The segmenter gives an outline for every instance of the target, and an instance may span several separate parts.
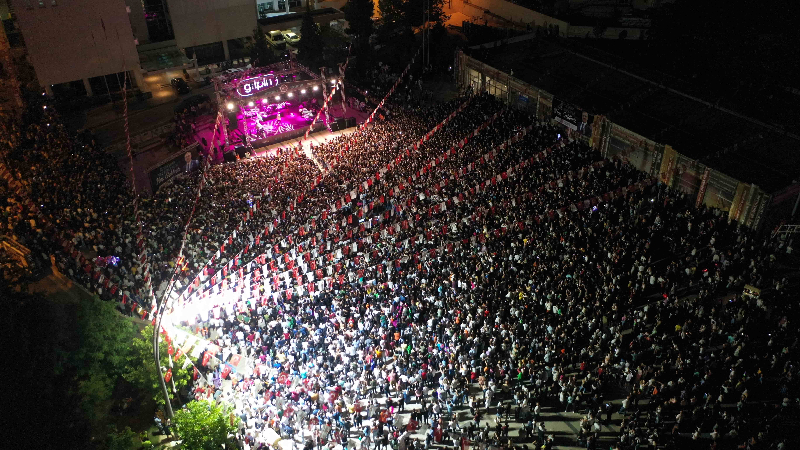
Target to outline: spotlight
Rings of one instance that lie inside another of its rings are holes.
[[[254,106],[254,102],[250,101],[248,104],[249,107],[253,107]]]
[[[293,93],[289,92],[287,95],[288,98],[292,98],[293,97]]]
[[[262,104],[266,104],[268,103],[268,99],[265,98],[261,100]]]
[[[301,92],[301,94],[306,94],[306,89],[302,89]]]
[[[45,105],[44,104],[43,109],[47,109],[47,105]]]
[[[315,85],[313,88],[314,91],[317,91],[319,87]]]
[[[337,78],[336,80],[335,78],[331,80],[331,84],[335,85],[337,82]]]
[[[231,102],[230,101],[227,105],[227,109],[229,110],[233,110],[234,108],[234,104]]]
[[[276,95],[275,98],[276,101],[279,101],[280,100],[280,96],[278,95]]]

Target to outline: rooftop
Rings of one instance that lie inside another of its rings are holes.
[[[742,181],[755,184],[768,192],[774,192],[791,184],[800,177],[800,152],[795,151],[800,144],[800,136],[787,130],[785,126],[768,123],[710,103],[686,92],[666,81],[664,85],[655,82],[649,73],[618,69],[613,63],[598,60],[592,55],[582,53],[578,49],[539,39],[534,39],[485,50],[473,50],[470,55],[497,69],[506,72],[513,70],[514,77],[546,91],[563,100],[574,104],[592,113],[604,115],[617,124],[657,142],[670,145],[680,153],[700,161]]]

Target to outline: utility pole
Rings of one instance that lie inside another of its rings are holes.
[[[429,53],[430,45],[430,31],[428,25],[430,18],[430,0],[425,0],[425,13],[426,17],[425,22],[425,30],[427,34],[426,45],[426,54],[427,52],[426,61],[426,66],[430,64],[430,57]]]
[[[424,1],[426,0],[423,0],[422,29],[422,56],[423,74],[424,72],[424,68],[426,64],[425,61],[425,14]]]

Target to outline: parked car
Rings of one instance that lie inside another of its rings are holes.
[[[190,92],[191,89],[187,82],[182,78],[172,78],[171,83],[172,87],[175,88],[178,93],[182,95]]]
[[[272,47],[283,51],[286,47],[286,42],[281,32],[279,31],[271,31],[266,34],[267,41]]]
[[[285,30],[282,32],[284,39],[288,44],[293,45],[297,44],[300,40],[300,36],[290,30]]]

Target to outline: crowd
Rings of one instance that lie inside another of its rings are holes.
[[[459,117],[362,191],[358,184],[404,147],[354,146],[342,157],[335,142],[314,152],[333,168],[318,189],[330,192],[308,198],[285,220],[291,224],[245,260],[268,248],[253,272],[254,278],[231,271],[221,293],[218,288],[196,317],[182,318],[182,326],[205,337],[205,357],[196,361],[203,375],[193,389],[193,396],[232,403],[243,422],[239,437],[243,448],[257,448],[281,435],[320,448],[459,445],[454,436],[464,436],[475,446],[503,447],[552,446],[545,413],[561,409],[581,420],[575,443],[592,449],[606,444],[616,448],[783,448],[783,434],[769,425],[796,408],[792,359],[797,334],[787,327],[791,305],[782,301],[788,283],[774,271],[779,248],[769,241],[760,242],[717,210],[695,210],[682,194],[648,183],[645,176],[619,161],[606,161],[583,144],[555,142],[556,130],[521,113],[505,110],[488,96],[479,96]],[[295,297],[289,276],[271,281],[268,272],[285,273],[295,260],[302,273],[315,273],[323,288]],[[746,283],[772,291],[773,304],[739,294]],[[434,158],[468,135],[470,139],[447,159]],[[522,139],[493,153],[489,151],[527,129]],[[342,193],[349,204],[326,210]],[[766,378],[779,381],[777,390],[763,385]],[[469,132],[488,120],[492,124],[474,135]],[[614,437],[601,432],[613,424]],[[357,211],[368,213],[348,222]]]
[[[190,145],[196,141],[196,137],[198,124],[198,119],[204,116],[211,116],[213,121],[214,114],[217,109],[217,105],[209,99],[204,100],[204,98],[198,96],[191,104],[182,104],[177,107],[173,117],[173,122],[174,128],[169,138],[169,143],[177,147],[183,147]]]
[[[137,205],[144,230],[139,232],[128,187],[119,182],[119,168],[92,141],[70,137],[46,109],[39,122],[24,129],[5,122],[2,162],[21,180],[38,213],[10,189],[4,204],[4,231],[21,236],[45,258],[55,253],[59,269],[110,300],[115,297],[102,280],[111,279],[128,297],[146,305],[142,282],[149,277],[158,295],[177,270],[177,292],[186,291],[169,313],[179,331],[202,337],[194,362],[200,375],[189,396],[229,402],[242,420],[237,435],[241,449],[260,448],[282,437],[310,448],[428,448],[432,446],[522,449],[576,444],[587,448],[785,448],[791,437],[779,426],[796,418],[798,393],[793,378],[798,333],[790,324],[794,307],[787,298],[794,281],[786,276],[778,242],[760,238],[715,209],[694,208],[694,199],[656,183],[621,160],[607,160],[585,144],[555,139],[559,130],[482,93],[431,106],[393,109],[373,125],[314,147],[308,154],[292,152],[209,167],[202,194],[193,205],[200,175],[183,175]],[[580,425],[573,437],[554,435],[546,428],[564,416]],[[91,265],[59,249],[64,238],[98,263]],[[184,225],[194,209],[182,261],[175,262]],[[746,284],[761,289],[760,298],[741,294]]]

